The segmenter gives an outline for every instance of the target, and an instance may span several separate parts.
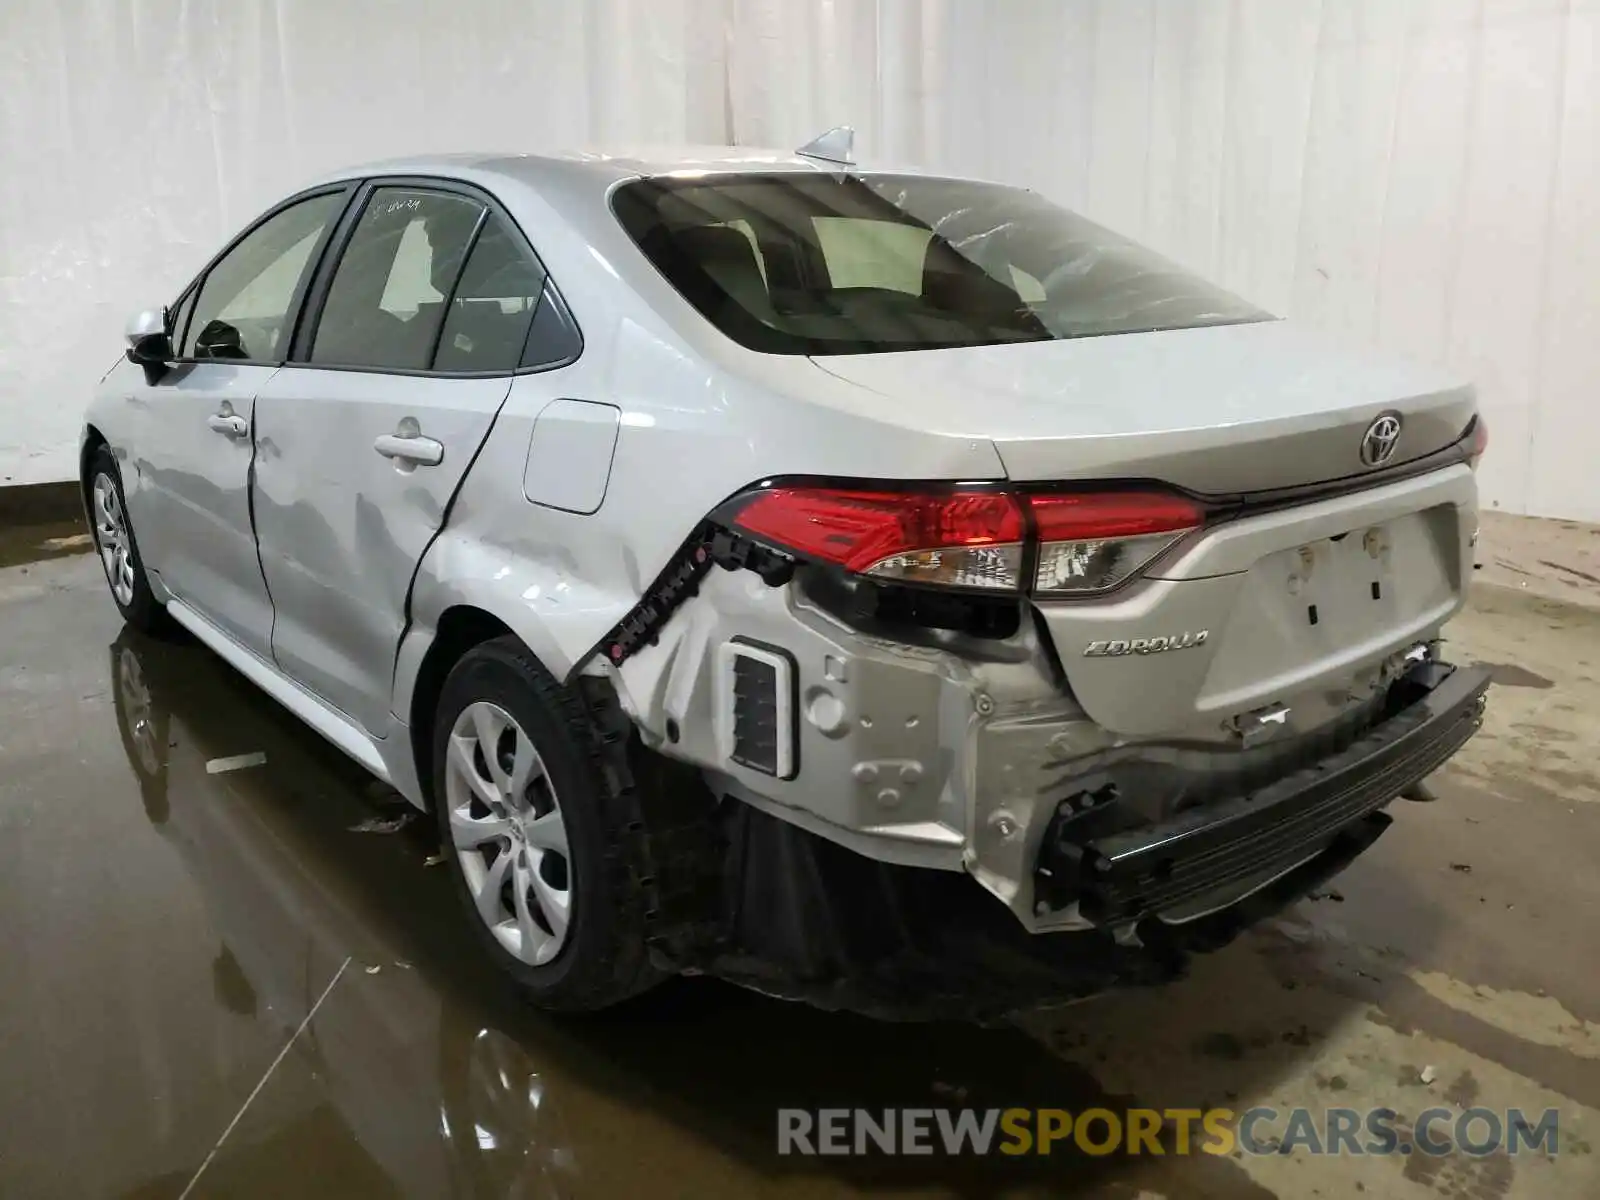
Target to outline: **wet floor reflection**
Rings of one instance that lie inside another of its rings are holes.
[[[196,1195],[460,1195],[831,1194],[855,1189],[921,1193],[1134,1195],[1117,1182],[1126,1165],[1110,1160],[792,1160],[775,1155],[776,1109],[785,1106],[1083,1106],[1105,1100],[1091,1078],[1015,1031],[944,1025],[888,1025],[783,1003],[705,980],[680,980],[607,1014],[556,1020],[531,1011],[478,957],[462,926],[423,819],[388,835],[356,832],[375,812],[404,814],[401,802],[315,740],[199,646],[158,644],[125,631],[108,649],[117,725],[145,820],[176,853],[216,936],[207,953],[211,1005],[291,1046],[206,1168]],[[190,1159],[119,1190],[140,1197],[179,1194],[212,1142],[189,1137]],[[214,1079],[213,1142],[258,1080],[243,1070]],[[208,775],[208,761],[261,750],[263,766]],[[295,1032],[347,958],[344,973],[297,1038]],[[181,1065],[196,1047],[170,1044],[163,1053]],[[1208,1195],[1204,1166],[1184,1194]]]

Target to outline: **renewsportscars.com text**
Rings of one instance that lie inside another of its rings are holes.
[[[1528,1152],[1554,1156],[1559,1153],[1559,1112],[1551,1108],[1530,1116],[1519,1110],[1430,1108],[1407,1122],[1393,1109],[1324,1109],[1256,1107],[1241,1111],[1226,1109],[1085,1109],[1022,1108],[778,1109],[777,1138],[779,1155],[829,1156],[894,1155],[1047,1155],[1053,1152],[1110,1155],[1270,1154],[1479,1156]]]

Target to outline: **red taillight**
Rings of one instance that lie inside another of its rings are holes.
[[[1471,433],[1471,440],[1468,459],[1470,465],[1475,471],[1488,445],[1489,435],[1487,425],[1484,417],[1480,414],[1475,417]]]
[[[1090,594],[1116,587],[1145,566],[1187,532],[1204,524],[1205,512],[1199,504],[1168,492],[1127,492],[1035,495],[1029,498],[1040,546],[1032,587],[1035,594],[1065,596]]]
[[[1041,542],[1129,538],[1190,529],[1203,522],[1204,510],[1196,503],[1181,496],[1156,492],[1112,492],[1114,493],[1048,494],[1030,496],[1030,503]]]
[[[1058,596],[1093,594],[1123,583],[1186,532],[1204,523],[1204,509],[1188,499],[1164,492],[1054,493],[1020,495],[996,491],[907,492],[815,487],[775,487],[739,499],[726,512],[729,522],[755,539],[803,558],[832,563],[857,574],[912,583],[1039,593]],[[1032,579],[1022,579],[1025,543],[1030,539],[1024,505],[1031,514],[1038,554]]]
[[[778,487],[753,494],[733,514],[733,524],[755,538],[802,556],[835,564],[855,573],[931,584],[1016,590],[1019,586],[1025,520],[1016,497],[995,491],[899,492],[803,487]]]

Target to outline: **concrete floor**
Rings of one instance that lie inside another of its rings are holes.
[[[709,981],[683,980],[597,1019],[551,1020],[526,1010],[469,951],[421,821],[391,833],[360,831],[406,810],[200,647],[156,645],[121,633],[95,560],[56,543],[34,562],[46,531],[1,537],[0,632],[0,1196],[34,1197],[226,1196],[588,1196],[1055,1195],[1183,1200],[1202,1197],[1596,1197],[1600,1182],[1600,968],[1594,952],[1600,863],[1600,613],[1513,591],[1483,589],[1453,631],[1459,657],[1497,664],[1499,679],[1486,732],[1438,778],[1439,804],[1397,804],[1397,824],[1327,892],[1200,964],[1192,978],[1166,989],[1104,998],[1005,1030],[882,1024],[780,1004]],[[1142,1159],[780,1160],[774,1154],[775,1107],[843,1104],[867,1106],[1390,1106],[1407,1118],[1434,1104],[1562,1110],[1560,1157]],[[212,775],[208,761],[264,751],[265,765]]]

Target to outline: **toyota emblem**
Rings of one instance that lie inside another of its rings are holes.
[[[1372,421],[1364,433],[1360,445],[1360,457],[1362,462],[1369,467],[1381,466],[1393,456],[1402,429],[1402,418],[1398,412],[1385,412]]]

